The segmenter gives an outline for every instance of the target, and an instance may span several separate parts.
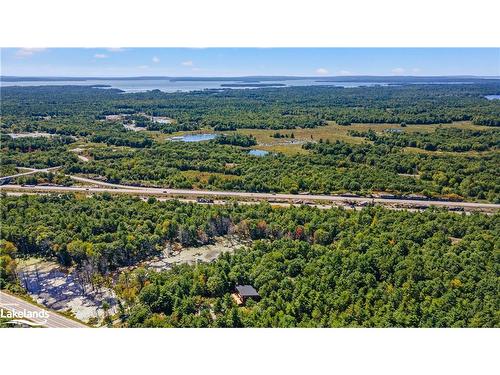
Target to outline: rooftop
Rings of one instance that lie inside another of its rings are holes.
[[[249,285],[237,285],[236,288],[237,291],[240,296],[245,297],[258,297],[259,295],[258,293],[253,286]]]

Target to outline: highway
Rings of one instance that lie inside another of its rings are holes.
[[[25,316],[29,316],[29,318],[24,319],[20,317],[16,316],[15,320],[28,320],[36,325],[51,328],[88,328],[87,326],[74,320],[65,317],[51,310],[45,309],[10,294],[0,291],[0,305],[3,309],[18,313],[22,313]]]
[[[462,209],[484,211],[489,212],[496,211],[500,208],[500,204],[468,202],[457,202],[433,200],[394,199],[359,197],[348,197],[337,195],[290,194],[254,193],[250,192],[183,189],[173,189],[151,188],[113,184],[81,177],[69,176],[77,181],[101,186],[72,186],[68,187],[58,186],[36,186],[6,185],[0,186],[0,191],[10,191],[32,193],[65,193],[78,192],[87,194],[108,192],[138,196],[166,196],[186,198],[209,197],[214,199],[222,197],[257,201],[282,202],[288,201],[292,203],[302,202],[311,204],[318,202],[341,205],[350,204],[356,205],[370,203],[382,205],[391,208],[425,208],[430,206],[441,207],[449,209]]]

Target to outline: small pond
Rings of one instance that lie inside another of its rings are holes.
[[[173,141],[190,142],[195,142],[206,141],[211,140],[216,138],[218,136],[215,134],[211,134],[208,133],[204,134],[189,134],[181,136],[176,136],[169,139]]]
[[[249,151],[249,154],[255,156],[264,156],[268,154],[269,154],[269,152],[264,150],[254,149]]]

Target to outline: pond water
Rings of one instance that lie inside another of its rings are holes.
[[[485,98],[489,100],[500,100],[500,95],[486,95]]]
[[[268,154],[269,154],[269,152],[264,150],[254,149],[249,151],[249,154],[255,156],[264,156]]]
[[[206,141],[214,139],[218,136],[215,134],[205,133],[207,134],[187,134],[187,135],[171,137],[170,140],[174,141],[189,142],[195,142]]]

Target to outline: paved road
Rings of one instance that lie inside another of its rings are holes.
[[[45,327],[52,328],[88,328],[86,325],[65,317],[55,312],[40,307],[24,300],[1,291],[0,292],[0,307],[1,307],[7,310],[19,312],[29,312],[32,316],[36,315],[39,317],[31,317],[27,319],[34,323],[40,324]],[[47,315],[47,318],[43,317]]]
[[[318,195],[286,194],[257,193],[245,192],[200,190],[184,189],[167,189],[138,187],[123,185],[105,183],[90,179],[77,178],[84,182],[91,183],[97,185],[104,185],[104,187],[88,186],[90,187],[74,186],[67,187],[55,186],[32,186],[6,185],[0,186],[0,191],[11,191],[49,193],[81,192],[88,193],[101,193],[105,192],[126,194],[140,196],[169,196],[192,197],[210,197],[214,198],[219,197],[240,198],[257,200],[278,201],[304,202],[319,201],[333,203],[345,204],[351,202],[359,204],[363,202],[367,203],[370,202],[390,207],[404,206],[414,208],[424,208],[429,206],[444,207],[449,209],[458,208],[475,210],[494,211],[500,209],[500,204],[467,202],[433,201],[424,201],[405,199],[392,199],[357,197],[347,197],[336,195]]]
[[[60,166],[54,167],[53,167],[41,169],[25,168],[20,167],[17,169],[27,170],[27,172],[22,172],[14,175],[8,176],[2,176],[1,175],[0,180],[8,179],[12,179],[18,177],[29,175],[37,173],[47,172],[55,170],[56,170],[61,167]]]

